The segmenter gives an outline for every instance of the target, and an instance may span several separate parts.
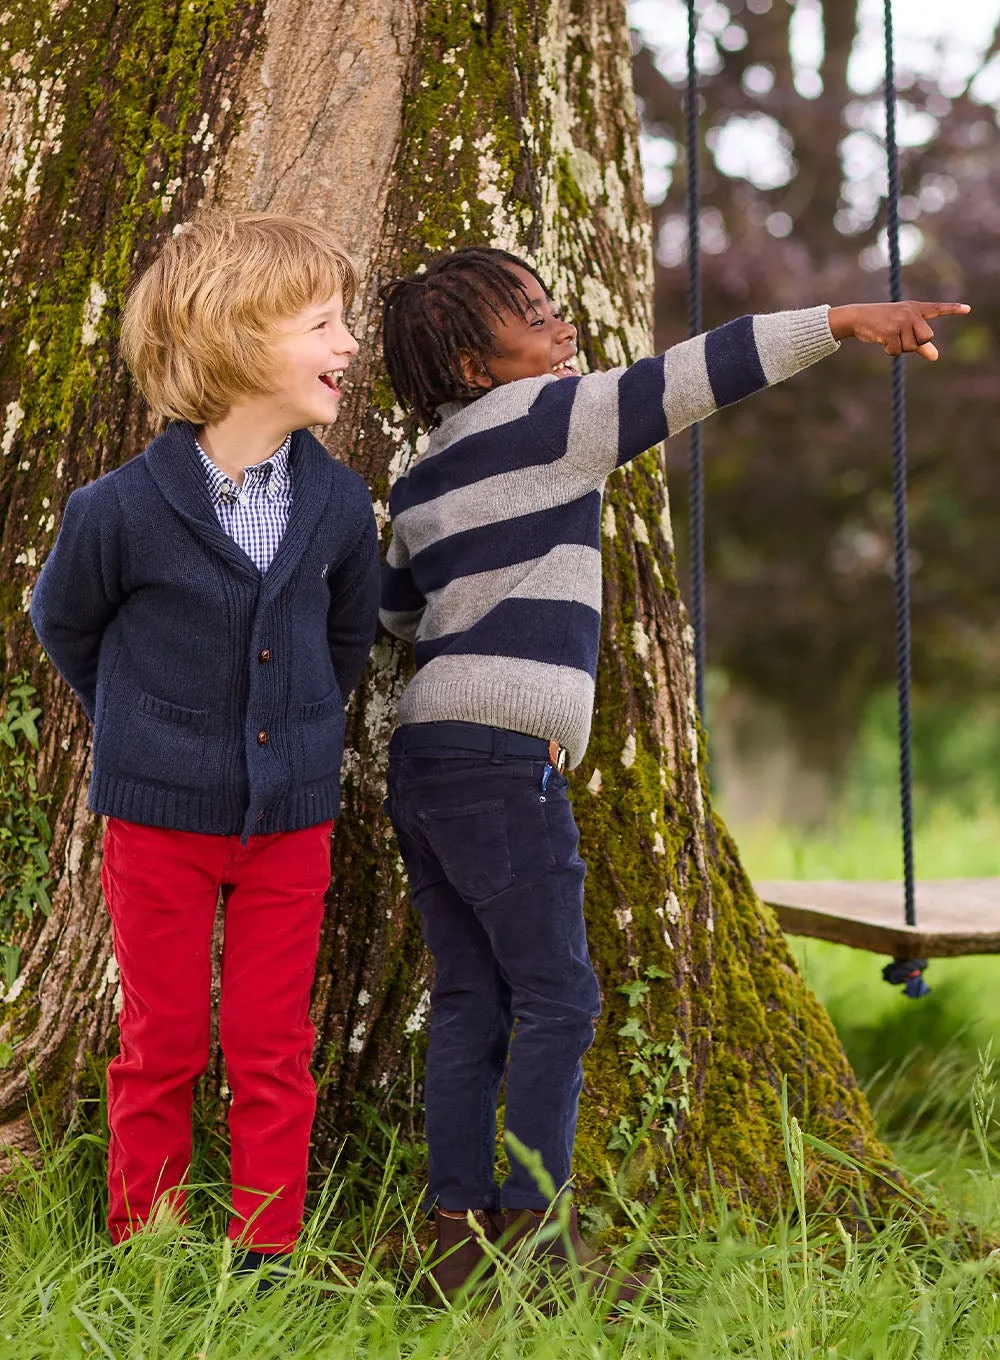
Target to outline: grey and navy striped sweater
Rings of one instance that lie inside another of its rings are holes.
[[[631,366],[572,378],[535,377],[504,384],[471,403],[448,405],[424,452],[394,484],[389,502],[394,531],[383,575],[381,621],[390,632],[414,643],[417,671],[401,698],[401,724],[448,720],[490,725],[559,741],[575,766],[584,756],[591,726],[601,611],[601,505],[604,483],[612,471],[683,427],[789,376],[837,349],[824,307],[744,317]]]

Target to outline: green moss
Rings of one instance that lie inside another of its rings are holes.
[[[492,21],[487,27],[487,15],[454,0],[427,4],[418,36],[419,56],[414,68],[421,74],[404,98],[403,117],[404,138],[397,164],[402,173],[396,190],[418,206],[407,226],[406,245],[399,262],[403,269],[413,268],[431,252],[467,242],[492,239],[496,204],[510,200],[516,180],[524,171],[526,150],[513,114],[521,100],[521,80],[527,74],[512,67],[506,36],[511,27],[524,33],[529,7],[518,0],[488,6]],[[497,117],[498,108],[509,116]]]
[[[4,407],[17,400],[24,413],[10,450],[14,459],[29,451],[31,490],[26,501],[14,496],[19,533],[43,556],[65,493],[55,471],[73,435],[84,435],[97,456],[109,423],[89,419],[93,393],[110,381],[118,319],[135,260],[164,215],[174,218],[183,198],[190,206],[208,155],[197,130],[202,108],[211,107],[209,81],[213,65],[236,39],[253,5],[235,0],[189,0],[176,4],[138,3],[123,11],[109,0],[86,1],[54,11],[42,4],[13,7],[0,19],[0,45],[18,57],[15,85],[25,104],[28,125],[22,169],[12,177],[0,214],[0,260],[9,261],[1,296],[10,332],[16,339],[0,359],[0,384]],[[0,618],[16,616],[21,610],[21,580],[12,579],[0,591]],[[185,191],[166,195],[173,182]],[[215,117],[213,137],[222,135]]]

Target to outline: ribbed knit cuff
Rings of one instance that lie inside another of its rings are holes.
[[[829,323],[829,306],[824,304],[813,308],[754,315],[754,336],[762,366],[769,384],[780,382],[839,349],[839,343],[833,338]]]

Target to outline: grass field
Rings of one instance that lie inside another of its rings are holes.
[[[405,1146],[346,1147],[312,1217],[290,1281],[262,1296],[232,1272],[229,1250],[220,1240],[224,1192],[210,1183],[196,1196],[203,1216],[182,1233],[173,1226],[146,1235],[127,1253],[109,1246],[99,1226],[105,1149],[101,1138],[80,1131],[50,1149],[42,1170],[17,1173],[0,1201],[0,1360],[110,1356],[115,1360],[272,1360],[287,1357],[454,1357],[461,1360],[614,1356],[717,1360],[733,1356],[788,1360],[1000,1356],[1000,1261],[965,1249],[958,1220],[1000,1236],[1000,1186],[994,1158],[1000,1149],[992,1050],[1000,1054],[1000,959],[980,958],[934,962],[928,975],[933,995],[914,1003],[880,981],[881,959],[809,940],[794,945],[810,983],[829,1008],[886,1136],[909,1175],[953,1215],[956,1231],[936,1240],[921,1239],[904,1220],[858,1242],[834,1225],[803,1223],[793,1217],[756,1230],[704,1212],[671,1236],[651,1237],[636,1223],[636,1241],[655,1276],[646,1301],[612,1319],[592,1300],[567,1294],[554,1316],[527,1301],[518,1272],[501,1270],[495,1309],[434,1310],[420,1298],[419,1163]],[[898,871],[894,824],[884,811],[856,808],[837,833],[824,839],[760,830],[740,838],[748,864],[757,876],[891,876]],[[923,819],[917,850],[924,875],[1000,873],[1000,812],[975,814],[952,804]],[[800,1173],[794,1126],[787,1130],[793,1184]]]

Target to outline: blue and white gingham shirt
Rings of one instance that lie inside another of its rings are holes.
[[[264,574],[271,564],[287,525],[292,501],[292,488],[288,462],[291,439],[290,433],[280,448],[264,462],[245,468],[242,486],[238,485],[215,464],[196,441],[196,448],[205,470],[211,499],[221,526]]]

